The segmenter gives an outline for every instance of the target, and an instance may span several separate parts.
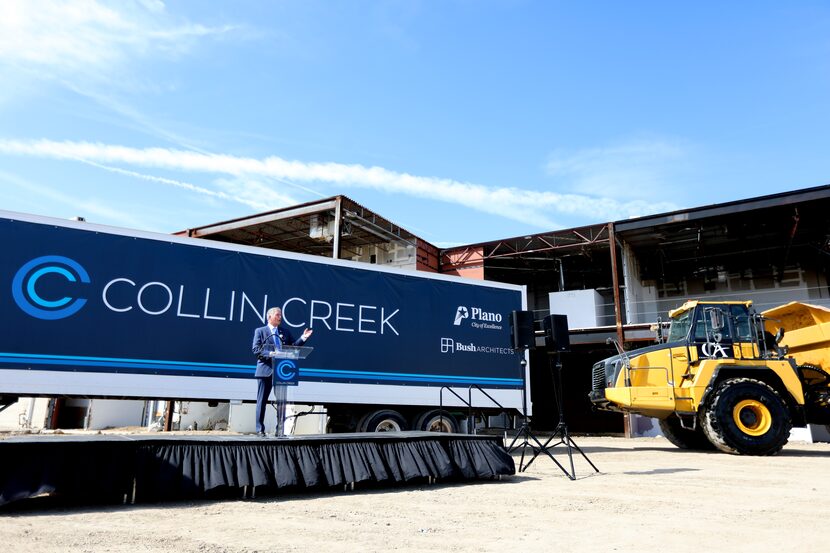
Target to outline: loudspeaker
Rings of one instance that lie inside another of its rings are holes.
[[[536,345],[534,327],[533,313],[530,311],[512,311],[510,319],[512,344],[514,349],[535,349]]]
[[[566,352],[570,351],[569,331],[568,327],[567,315],[556,314],[552,314],[544,318],[543,324],[546,344],[550,352]]]

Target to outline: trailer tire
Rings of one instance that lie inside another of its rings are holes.
[[[700,422],[706,436],[719,450],[729,453],[745,455],[773,455],[779,452],[787,442],[792,425],[791,415],[786,404],[779,394],[765,382],[748,378],[731,378],[718,383],[711,393],[704,406],[700,415]]]
[[[358,432],[393,432],[404,431],[408,429],[406,420],[399,412],[392,410],[380,410],[369,413],[363,417],[358,426]]]
[[[455,418],[448,412],[443,410],[435,409],[423,413],[418,416],[414,425],[414,429],[424,431],[450,433],[458,433],[458,424]]]
[[[677,415],[672,414],[668,417],[659,421],[659,426],[664,437],[671,443],[680,449],[697,450],[714,450],[715,447],[705,434],[700,424],[693,430],[681,426],[680,420]]]

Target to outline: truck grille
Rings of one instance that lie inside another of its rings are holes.
[[[592,369],[592,390],[597,391],[604,390],[606,386],[605,362],[601,362],[594,365]]]

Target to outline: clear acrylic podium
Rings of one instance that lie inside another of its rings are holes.
[[[267,354],[271,359],[273,370],[272,384],[274,397],[274,405],[276,412],[276,438],[282,438],[286,437],[284,432],[286,415],[287,395],[287,387],[298,385],[299,370],[293,360],[305,359],[310,355],[314,348],[310,347],[282,345],[280,351],[272,351]]]

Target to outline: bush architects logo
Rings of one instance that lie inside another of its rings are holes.
[[[89,284],[90,280],[88,273],[80,264],[69,258],[61,256],[49,255],[33,259],[22,266],[15,275],[12,284],[12,292],[14,300],[21,310],[33,317],[45,320],[54,320],[66,318],[78,312],[86,303],[86,299],[66,296],[58,299],[49,299],[41,297],[38,292],[37,287],[38,280],[45,275],[52,274],[58,275],[67,281],[73,283],[79,282]]]
[[[454,340],[451,338],[447,338],[441,337],[441,353],[454,353]]]
[[[482,353],[505,355],[514,355],[514,349],[501,347],[477,345],[471,342],[467,344],[446,337],[442,337],[440,343],[441,353],[457,353],[461,352]]]

